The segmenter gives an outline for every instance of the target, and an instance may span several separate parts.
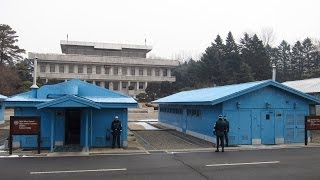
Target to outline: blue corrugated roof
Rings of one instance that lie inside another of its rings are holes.
[[[266,80],[264,81],[251,82],[247,83],[230,85],[214,87],[181,92],[153,101],[154,103],[163,104],[169,103],[172,104],[204,104],[213,105],[224,101],[244,94],[266,86],[271,85],[275,86],[308,99],[320,104],[320,100],[312,96],[303,93],[281,84],[270,80]]]
[[[29,102],[38,102],[36,103],[48,102],[44,105],[50,105],[49,101],[50,102],[63,97],[69,96],[73,96],[82,97],[93,102],[103,104],[110,104],[115,103],[117,107],[120,105],[133,107],[137,105],[137,103],[132,97],[119,93],[110,90],[79,80],[71,80],[69,81],[52,85],[47,85],[40,87],[37,91],[36,96],[33,95],[35,94],[31,91],[15,95],[6,99],[5,102],[22,102],[20,103]],[[112,107],[112,105],[108,105],[108,107]]]

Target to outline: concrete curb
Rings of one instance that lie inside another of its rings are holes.
[[[144,155],[160,153],[174,154],[179,153],[205,152],[214,152],[216,148],[212,147],[213,148],[208,148],[186,149],[169,149],[147,150],[127,150],[123,149],[119,150],[114,150],[98,152],[61,152],[34,154],[26,153],[22,153],[20,152],[16,154],[11,155],[5,154],[7,155],[0,155],[0,158],[10,158],[33,157],[69,157],[94,156],[117,155]],[[227,147],[225,148],[225,152],[239,151],[258,150],[264,150],[281,149],[304,148],[320,148],[320,144],[308,144],[310,145],[306,146],[303,144],[291,144],[289,145],[272,145],[268,146],[264,145],[246,145],[235,147]]]

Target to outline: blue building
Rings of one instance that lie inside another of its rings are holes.
[[[0,124],[3,124],[5,119],[4,114],[4,107],[1,102],[5,100],[7,97],[0,94]]]
[[[242,144],[276,144],[304,142],[304,117],[309,114],[316,104],[320,104],[320,100],[314,97],[291,88],[271,80],[262,81],[208,88],[182,92],[165,97],[155,101],[160,106],[159,117],[159,121],[164,124],[177,130],[215,143],[215,138],[213,135],[213,125],[220,114],[226,115],[230,123],[229,144],[239,145]]]
[[[124,129],[121,136],[121,146],[127,146],[127,108],[136,107],[137,103],[132,97],[118,93],[78,80],[69,81],[53,85],[45,85],[38,89],[34,88],[30,91],[7,98],[1,103],[6,107],[10,107],[14,108],[14,116],[41,116],[41,147],[48,148],[52,151],[57,146],[61,146],[71,144],[75,144],[80,146],[87,150],[91,147],[111,147],[112,136],[110,134],[111,124],[115,116],[119,116],[119,118],[122,123]],[[13,137],[13,146],[25,148],[37,147],[37,137],[32,135],[21,135]]]

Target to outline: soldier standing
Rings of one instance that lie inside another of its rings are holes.
[[[115,146],[115,142],[117,141],[118,148],[120,148],[120,137],[122,129],[122,126],[120,121],[119,120],[118,116],[115,116],[114,121],[112,123],[111,128],[113,137],[112,144],[112,148],[116,147]]]
[[[229,126],[229,121],[228,121],[226,116],[224,116],[224,119],[223,117],[226,127],[224,134],[225,141],[226,143],[226,147],[228,147],[228,140]]]
[[[216,136],[216,151],[214,152],[219,152],[219,146],[221,143],[222,148],[222,152],[224,152],[224,133],[226,129],[226,125],[224,121],[223,120],[223,116],[221,115],[219,115],[218,119],[215,124],[214,127],[214,133]]]

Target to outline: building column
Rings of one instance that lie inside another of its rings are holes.
[[[119,81],[119,91],[122,91],[122,81]]]
[[[103,81],[100,82],[100,87],[106,88],[105,87],[105,82]]]
[[[87,109],[86,115],[85,130],[85,152],[88,152],[89,151],[88,142],[88,127],[89,113],[89,109]]]
[[[139,90],[139,82],[137,80],[136,85],[136,90]]]
[[[144,90],[147,88],[148,82],[146,81],[145,83]]]
[[[109,73],[110,77],[111,76],[115,75],[113,73],[113,66],[110,66]]]
[[[92,80],[92,84],[95,85],[96,83],[96,81],[94,80]]]
[[[112,90],[113,90],[113,82],[111,80],[109,83],[109,89]]]
[[[51,119],[51,139],[50,148],[50,152],[53,152],[54,150],[54,124],[56,116],[56,113],[54,113],[54,118]]]
[[[152,68],[151,71],[151,76],[155,76],[155,68]]]
[[[167,70],[167,76],[170,77],[171,77],[171,69],[169,67]]]

